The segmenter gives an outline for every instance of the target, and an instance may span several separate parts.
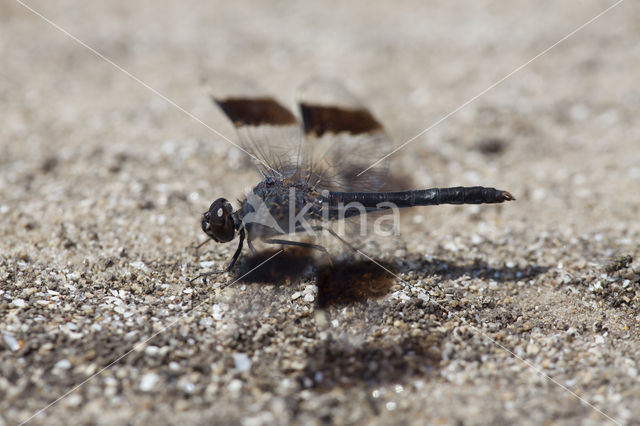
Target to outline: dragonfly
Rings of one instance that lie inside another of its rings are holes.
[[[326,231],[355,250],[353,246],[330,227],[331,223],[356,216],[381,213],[393,208],[397,209],[444,204],[468,204],[501,203],[515,199],[510,192],[484,186],[435,188],[403,191],[380,191],[389,176],[388,152],[392,149],[391,139],[371,112],[341,84],[333,80],[315,78],[302,85],[298,91],[298,102],[301,124],[294,114],[275,99],[246,82],[227,81],[210,87],[210,97],[235,127],[240,147],[251,156],[263,179],[244,197],[237,209],[225,198],[217,198],[202,216],[201,228],[209,238],[205,242],[227,243],[239,237],[237,248],[225,269],[202,274],[195,278],[231,271],[241,254],[245,239],[251,251],[255,254],[254,241],[285,246],[297,246],[328,252],[322,245],[288,239],[286,235]]]

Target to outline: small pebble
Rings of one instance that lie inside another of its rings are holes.
[[[233,359],[236,371],[240,373],[245,372],[250,370],[252,363],[246,353],[241,353],[237,352],[232,354]]]
[[[141,261],[134,261],[136,262],[131,262],[130,265],[137,269],[141,270],[145,270],[147,268],[145,263]]]
[[[72,362],[67,359],[61,359],[56,363],[54,367],[55,369],[66,370],[70,369],[72,366]]]
[[[227,388],[228,389],[230,393],[235,394],[237,395],[242,388],[242,381],[238,379],[233,379],[229,384]]]
[[[223,315],[223,311],[222,307],[218,304],[214,304],[212,307],[212,316],[215,321],[219,321],[222,319]]]
[[[67,405],[73,407],[77,407],[81,405],[82,401],[82,396],[76,392],[67,397],[66,402]]]
[[[526,350],[527,354],[531,355],[535,355],[539,353],[540,352],[540,348],[536,344],[530,343],[529,343],[526,348]]]
[[[147,392],[151,391],[159,380],[159,375],[155,373],[148,373],[141,377],[140,385],[139,387],[141,391],[146,392]]]
[[[159,350],[160,349],[156,346],[150,345],[145,348],[145,354],[150,356],[154,356],[158,354]]]
[[[9,348],[10,350],[15,352],[16,351],[20,349],[20,344],[16,338],[13,335],[9,334],[4,334],[3,338],[6,344]]]

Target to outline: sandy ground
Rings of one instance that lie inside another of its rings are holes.
[[[187,279],[227,262],[236,244],[209,245],[197,252],[188,246],[203,240],[198,220],[211,201],[220,196],[235,200],[260,179],[237,149],[174,106],[12,0],[0,2],[0,424],[199,424],[353,423],[398,424],[638,424],[640,400],[638,377],[640,282],[637,262],[610,264],[622,255],[638,256],[640,192],[640,85],[640,4],[625,1],[466,106],[395,154],[391,166],[411,188],[482,184],[512,191],[518,202],[497,206],[446,206],[405,211],[400,238],[370,242],[365,248],[399,277],[393,277],[364,258],[336,253],[336,269],[329,274],[314,265],[309,253],[290,251],[273,259],[249,277],[223,288],[274,252],[245,255],[236,273],[190,284]],[[43,15],[221,133],[233,139],[233,129],[209,101],[198,82],[214,69],[249,77],[291,106],[297,84],[315,74],[339,77],[372,108],[399,145],[477,95],[610,6],[614,1],[587,0],[579,2],[362,2],[291,4],[287,2],[132,2],[28,1]]]

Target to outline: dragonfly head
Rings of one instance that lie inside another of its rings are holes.
[[[224,198],[219,198],[212,203],[208,211],[204,213],[201,225],[203,231],[216,242],[228,242],[234,239],[235,235],[235,225],[233,217],[233,209],[231,204]]]

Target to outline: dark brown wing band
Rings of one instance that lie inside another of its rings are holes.
[[[352,134],[358,134],[369,133],[382,130],[382,126],[373,116],[370,112],[365,109],[349,109],[337,107],[323,106],[301,103],[300,108],[303,120],[305,133],[310,134],[314,134],[319,137],[326,133],[339,133],[344,132]]]
[[[290,111],[271,98],[237,98],[217,99],[213,99],[236,126],[256,126],[264,124],[278,126],[296,124],[296,118]]]

